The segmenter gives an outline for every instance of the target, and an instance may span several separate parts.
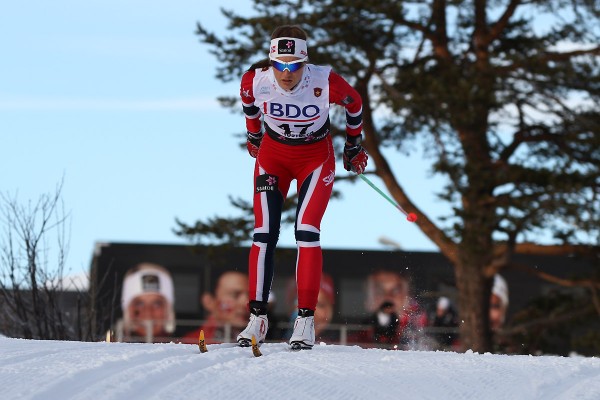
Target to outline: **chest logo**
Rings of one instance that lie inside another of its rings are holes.
[[[264,106],[263,112],[273,117],[280,117],[296,119],[301,118],[313,118],[318,116],[320,112],[319,106],[313,104],[309,104],[301,108],[297,105],[293,104],[284,104],[273,102],[265,103]]]

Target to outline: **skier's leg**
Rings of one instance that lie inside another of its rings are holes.
[[[328,160],[313,171],[303,180],[298,191],[299,195],[295,232],[298,249],[298,255],[296,269],[296,276],[298,291],[298,302],[299,314],[295,322],[294,331],[290,340],[291,348],[311,348],[314,344],[314,312],[317,302],[322,271],[322,252],[320,244],[320,224],[331,195],[335,170],[332,158]]]
[[[254,204],[255,224],[253,242],[249,256],[249,306],[251,314],[249,324],[237,337],[238,344],[249,347],[251,338],[254,335],[259,343],[264,341],[268,327],[268,321],[266,315],[267,303],[274,273],[274,252],[278,240],[283,202],[289,186],[289,178],[281,179],[280,175],[269,174],[257,163],[255,169],[255,185]]]
[[[257,166],[255,170],[255,183],[254,206],[255,223],[252,247],[250,251],[249,262],[249,301],[267,302],[274,273],[274,252],[279,238],[282,208],[285,196],[289,187],[289,180],[281,178],[280,174],[275,175],[267,173],[262,167]]]
[[[298,196],[298,204],[295,228],[295,233],[298,250],[298,255],[296,267],[296,275],[298,291],[298,307],[314,310],[316,307],[320,283],[322,267],[322,252],[320,242],[320,225],[332,192],[335,169],[333,158],[328,158],[326,162],[320,165],[309,174],[299,183]]]

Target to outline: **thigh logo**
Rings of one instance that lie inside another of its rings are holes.
[[[323,182],[325,183],[325,186],[327,186],[333,183],[334,181],[335,176],[335,172],[333,171],[331,171],[329,175],[323,178]]]
[[[257,193],[261,192],[265,192],[274,191],[278,189],[278,177],[273,175],[264,174],[256,177],[256,191]]]

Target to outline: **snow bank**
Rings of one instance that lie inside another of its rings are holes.
[[[396,351],[329,345],[316,346],[313,350],[290,352],[284,343],[265,344],[261,347],[264,357],[254,358],[250,350],[226,345],[210,345],[208,353],[200,354],[196,346],[177,344],[141,344],[38,341],[5,338],[0,341],[0,386],[3,398],[16,399],[246,399],[407,399],[600,399],[600,358],[515,356],[468,353]]]

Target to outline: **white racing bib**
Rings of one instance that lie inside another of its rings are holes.
[[[266,132],[274,139],[283,143],[296,144],[311,143],[322,139],[329,134],[329,75],[332,68],[328,67],[305,64],[302,80],[292,91],[287,91],[281,88],[277,83],[271,68],[256,71],[253,83],[253,91],[255,99],[255,105],[260,108],[263,114]]]

